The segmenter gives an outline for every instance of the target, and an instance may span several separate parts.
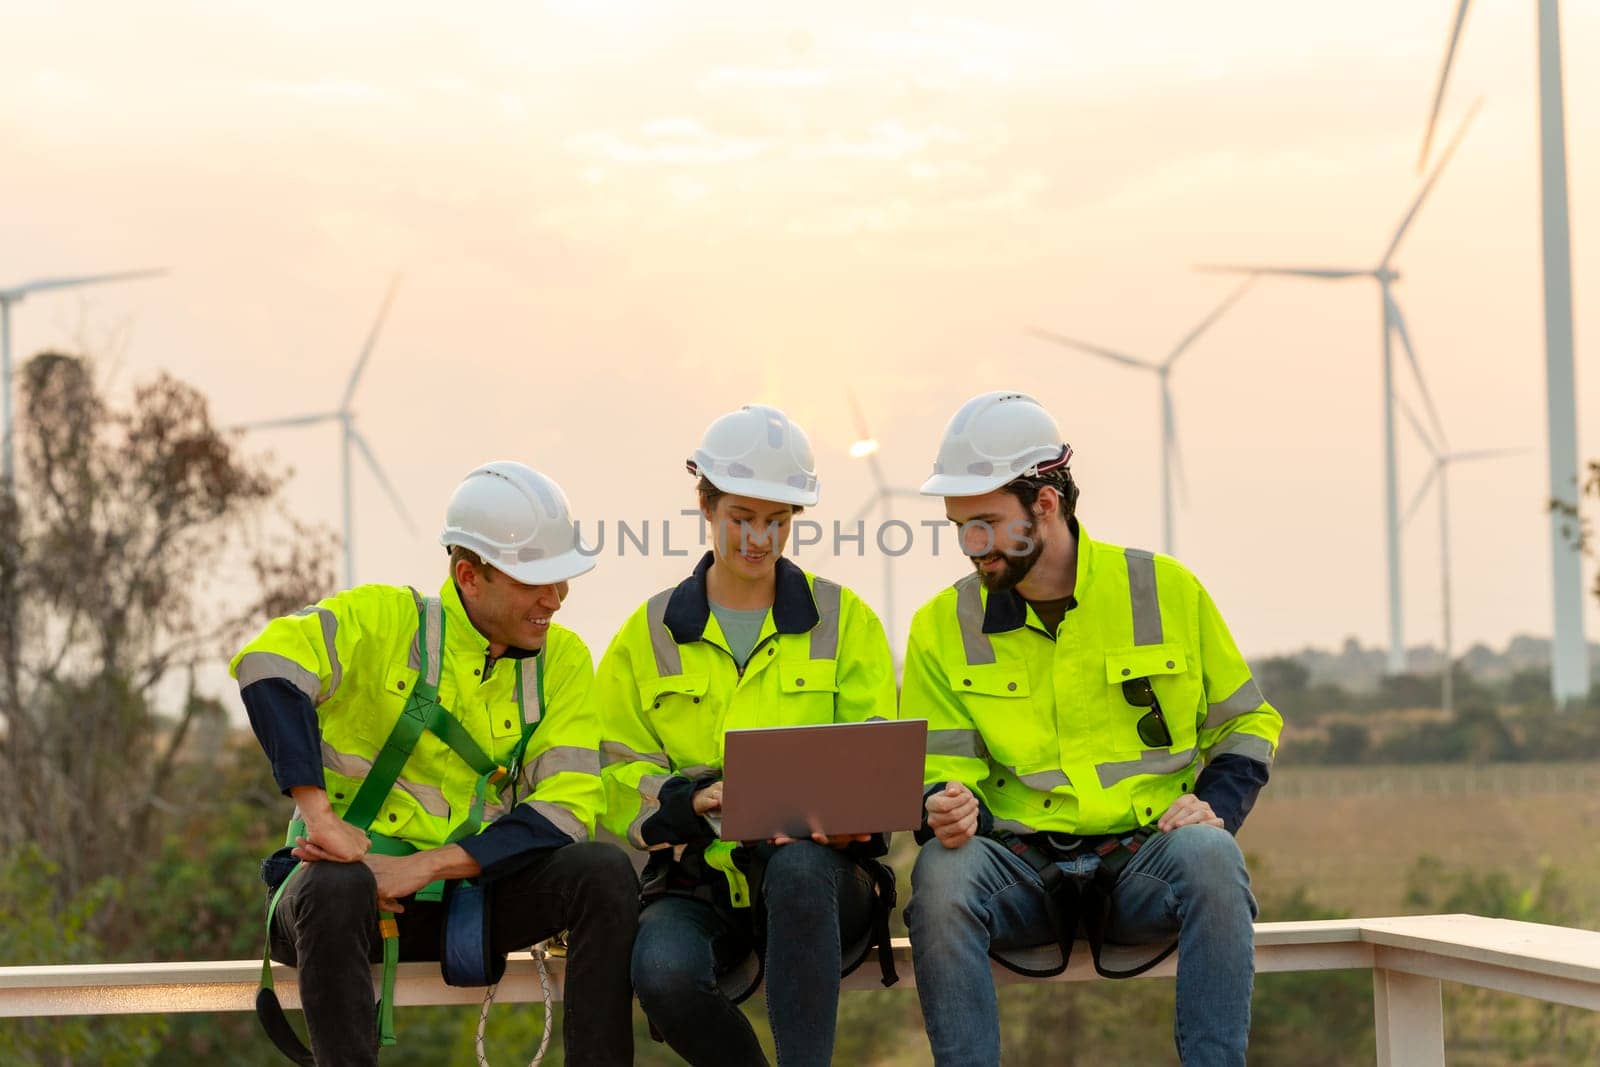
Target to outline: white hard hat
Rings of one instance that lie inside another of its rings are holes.
[[[1064,463],[1071,455],[1052,416],[1032,397],[1015,391],[994,391],[970,399],[957,411],[945,429],[932,475],[921,485],[920,493],[932,496],[976,496],[991,492],[1012,481]]]
[[[690,473],[704,476],[722,492],[800,506],[815,505],[819,498],[819,486],[811,447],[805,433],[780,410],[764,405],[749,405],[716,419],[708,428],[701,444],[686,463]]]
[[[520,462],[494,461],[476,468],[458,486],[449,503],[440,542],[444,547],[460,546],[477,554],[484,562],[517,581],[531,585],[554,584],[583,574],[595,568],[593,553],[580,543],[566,496],[557,483]]]

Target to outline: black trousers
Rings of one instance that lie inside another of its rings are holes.
[[[496,953],[524,949],[565,929],[570,931],[562,1011],[565,1063],[572,1065],[620,1065],[632,1063],[633,1048],[629,967],[638,914],[637,880],[627,856],[614,845],[586,842],[542,852],[523,869],[490,882],[491,944]],[[301,999],[313,1054],[320,1067],[372,1067],[378,1063],[377,1023],[371,964],[382,961],[375,879],[366,865],[314,862],[295,874],[274,912],[270,937],[272,958],[297,967]],[[442,904],[405,899],[399,921],[401,960],[438,960],[444,915]]]

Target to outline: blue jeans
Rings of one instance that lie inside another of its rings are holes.
[[[776,849],[768,862],[757,906],[764,908],[766,1000],[780,1067],[827,1065],[832,1059],[843,946],[860,942],[870,923],[872,899],[871,879],[843,852],[802,840]],[[731,912],[700,899],[668,896],[649,904],[642,912],[632,960],[633,982],[641,1007],[671,1048],[691,1064],[741,1067],[768,1063],[750,1023],[717,985],[717,976],[739,964],[755,946],[749,909]]]
[[[1108,942],[1131,944],[1168,942],[1175,933],[1179,941],[1174,1034],[1179,1056],[1187,1067],[1245,1064],[1254,969],[1252,921],[1257,911],[1243,857],[1230,834],[1219,828],[1192,824],[1151,838],[1122,871],[1114,890]],[[967,1066],[1000,1063],[1000,1047],[997,999],[988,958],[991,945],[1020,947],[1048,944],[1054,940],[1039,875],[1025,862],[988,838],[976,838],[952,850],[932,840],[923,847],[913,870],[913,894],[907,912],[919,996],[936,1064]],[[1100,861],[1092,853],[1062,865],[1069,874],[1091,876]]]

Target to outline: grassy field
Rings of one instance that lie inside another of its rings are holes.
[[[1259,896],[1280,900],[1299,886],[1319,905],[1363,916],[1403,914],[1417,909],[1405,907],[1405,877],[1421,856],[1435,856],[1451,867],[1506,871],[1517,884],[1532,884],[1542,863],[1552,863],[1563,871],[1579,904],[1582,925],[1600,930],[1600,764],[1417,765],[1350,768],[1289,767],[1278,769],[1238,838],[1250,861]]]

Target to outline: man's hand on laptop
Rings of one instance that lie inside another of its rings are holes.
[[[953,849],[959,847],[975,836],[978,824],[979,810],[978,799],[964,783],[948,782],[943,790],[930,794],[925,801],[928,825],[945,847]]]
[[[692,801],[693,810],[696,815],[720,814],[722,807],[722,801],[724,784],[721,779],[712,784],[696,791],[693,796]]]
[[[835,835],[826,835],[818,832],[810,835],[810,840],[818,844],[837,849],[842,849],[853,843],[870,841],[873,835],[867,833]],[[769,843],[776,845],[785,845],[800,840],[786,835],[779,835],[773,838],[769,839]]]

